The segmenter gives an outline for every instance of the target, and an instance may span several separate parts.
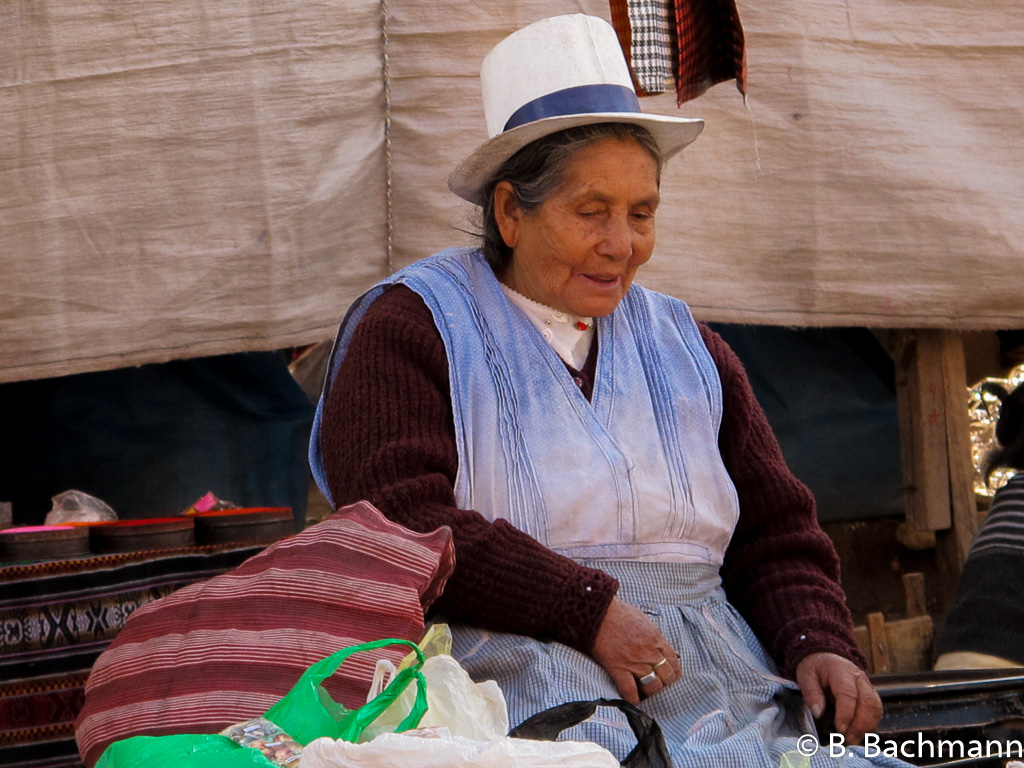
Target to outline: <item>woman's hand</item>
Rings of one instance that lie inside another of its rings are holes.
[[[830,692],[835,704],[835,727],[844,737],[848,743],[860,744],[865,733],[875,730],[884,712],[881,700],[868,678],[867,674],[852,662],[838,655],[824,652],[809,655],[799,662],[796,669],[796,679],[806,703],[816,718],[824,711],[826,691]]]
[[[615,598],[610,605],[596,637],[591,655],[611,676],[622,698],[636,705],[642,696],[649,697],[679,678],[681,671],[678,655],[647,615],[635,606]],[[656,678],[644,686],[639,681],[654,671]]]

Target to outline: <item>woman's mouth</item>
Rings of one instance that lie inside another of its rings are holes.
[[[619,283],[622,277],[618,275],[600,275],[586,274],[582,276],[590,281],[603,286],[613,286]]]

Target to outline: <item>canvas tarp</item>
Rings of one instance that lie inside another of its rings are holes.
[[[0,312],[0,380],[33,378],[225,352],[286,347],[329,338],[350,301],[387,272],[448,245],[472,243],[473,210],[445,189],[449,170],[485,136],[477,75],[483,54],[511,30],[544,16],[579,10],[609,18],[606,0],[457,3],[449,0],[390,0],[387,5],[387,93],[385,89],[381,3],[356,0],[183,3],[155,0],[126,4],[34,0],[0,8]],[[1011,0],[968,6],[948,0],[868,3],[767,0],[738,3],[747,38],[749,100],[725,83],[677,110],[671,93],[643,100],[644,109],[708,119],[705,134],[665,169],[655,257],[641,273],[640,282],[684,298],[703,319],[762,324],[983,328],[1024,328],[1020,283],[1024,237],[1024,101],[1024,5]],[[385,144],[385,103],[390,102],[390,145]]]

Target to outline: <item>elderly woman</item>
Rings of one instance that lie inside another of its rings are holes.
[[[505,39],[486,58],[481,75],[490,136],[448,180],[455,193],[483,207],[483,248],[447,250],[400,271],[357,300],[342,324],[311,447],[313,471],[335,505],[367,498],[392,519],[421,532],[447,524],[455,534],[457,567],[436,607],[453,627],[455,654],[477,679],[496,679],[506,695],[513,724],[563,701],[620,696],[644,708],[662,725],[676,766],[774,766],[812,725],[806,713],[820,714],[831,696],[837,727],[852,743],[879,722],[881,704],[865,673],[838,578],[838,561],[830,542],[817,525],[813,498],[788,470],[738,361],[719,337],[693,319],[685,303],[634,285],[638,269],[653,256],[662,162],[697,137],[702,121],[641,114],[614,31],[602,20],[576,15],[539,21]],[[631,736],[612,720],[579,727],[622,757]],[[868,763],[851,751],[844,765]],[[813,764],[833,765],[823,749]],[[877,764],[903,765],[881,756]]]

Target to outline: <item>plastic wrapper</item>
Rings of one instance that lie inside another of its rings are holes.
[[[45,525],[57,525],[74,522],[106,522],[119,520],[117,514],[111,507],[101,500],[78,490],[69,490],[52,497],[52,507],[45,519]]]
[[[271,721],[261,717],[231,726],[219,733],[244,746],[258,750],[273,764],[282,768],[296,768],[301,763],[302,745],[289,736],[285,731]]]
[[[236,509],[240,506],[234,502],[218,498],[213,492],[208,492],[192,503],[189,508],[184,511],[184,515],[192,515],[205,512]]]

